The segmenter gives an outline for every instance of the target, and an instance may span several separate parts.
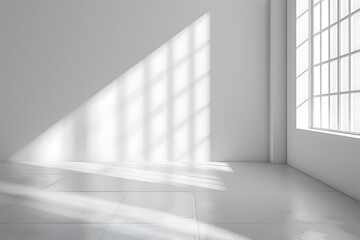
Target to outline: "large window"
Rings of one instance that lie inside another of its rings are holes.
[[[311,112],[310,116],[312,128],[317,129],[349,133],[360,134],[360,0],[310,0],[312,5],[310,30],[311,28],[311,75],[312,83],[310,87],[311,99]]]

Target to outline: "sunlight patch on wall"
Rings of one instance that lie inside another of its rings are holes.
[[[92,162],[113,161],[210,161],[210,15],[206,14],[197,20],[99,92],[80,107],[61,120],[21,150],[12,156],[10,160],[21,161],[88,161]]]
[[[310,50],[309,27],[309,15],[310,17],[309,0],[297,0],[296,3],[296,128],[301,129],[309,129],[309,114],[310,104],[309,100],[310,96],[309,85],[310,76],[311,70],[310,72],[309,54]]]

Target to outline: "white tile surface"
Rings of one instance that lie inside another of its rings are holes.
[[[151,224],[111,224],[106,231],[102,239],[103,240],[194,240],[198,239],[198,233],[197,224],[184,224],[178,225],[165,224],[161,225]]]
[[[0,192],[6,193],[10,193],[22,195],[25,193],[34,192],[40,191],[50,186],[60,180],[64,176],[60,175],[26,175],[20,174],[22,175],[0,175]]]
[[[197,189],[193,186],[189,184],[173,183],[157,181],[159,182],[149,182],[139,181],[135,180],[132,185],[130,189],[130,191],[137,192],[135,191],[146,192],[192,192],[196,190]]]
[[[0,224],[0,240],[100,240],[103,233],[105,229],[106,225],[88,224]]]
[[[129,192],[125,197],[117,212],[117,213],[112,222],[115,223],[155,223],[157,224],[192,223],[196,221],[195,204],[193,193],[183,192]]]
[[[253,174],[245,173],[243,174],[235,175],[230,177],[232,181],[237,183],[236,185],[238,191],[247,192],[292,192],[315,192],[319,191],[323,192],[334,191],[334,189],[306,175],[300,174],[286,174],[286,175],[275,173],[271,173]]]
[[[228,192],[224,193],[214,192],[196,192],[196,204],[199,220],[205,223],[295,223],[348,223],[352,221],[342,214],[323,204],[310,194],[298,192],[248,192],[244,193],[240,192]]]
[[[0,216],[0,223],[82,223],[109,223],[112,217],[115,213],[125,193],[119,192],[48,192],[43,192],[35,195],[21,203],[21,204]]]
[[[25,197],[24,197],[8,194],[0,193],[0,215],[11,208],[17,205],[21,202],[27,198]]]
[[[66,176],[59,181],[48,189],[48,191],[100,191],[98,192],[105,191],[128,191],[132,182],[132,180],[115,177],[104,176],[92,174],[86,174],[84,175],[70,175]]]
[[[328,205],[333,209],[343,214],[360,224],[360,202],[356,201],[356,200],[338,192],[328,192],[324,193],[314,193],[315,196],[320,199],[320,201],[324,204]]]
[[[201,240],[357,240],[360,236],[360,230],[359,225],[345,225],[323,224],[222,224],[210,225],[200,224],[199,228]]]
[[[37,165],[32,163],[23,163],[17,162],[19,163],[11,162],[0,162],[0,175],[12,175],[25,174],[32,175],[63,175],[75,173],[77,172],[72,171],[68,171],[66,170],[53,167]]]
[[[265,163],[167,163],[137,162],[106,164],[92,163],[26,163],[0,163],[0,240],[58,240],[62,239],[83,240],[107,240],[120,239],[134,240],[171,239],[177,240],[197,239],[200,235],[202,240],[314,240],[351,240],[360,239],[360,203],[336,191],[330,187],[286,165]]]

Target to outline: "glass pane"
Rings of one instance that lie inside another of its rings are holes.
[[[338,62],[337,59],[336,61],[332,61],[330,64],[330,92],[333,93],[337,92],[338,86],[338,81],[337,83],[338,75],[338,65],[337,67]]]
[[[358,133],[360,133],[360,93],[353,93],[351,96],[351,131]]]
[[[308,70],[309,66],[309,46],[308,42],[306,42],[296,49],[296,75],[298,76],[304,72]],[[208,66],[209,62],[208,63],[207,61],[206,66]],[[206,46],[206,48],[209,48],[209,46]]]
[[[330,29],[330,57],[331,59],[337,57],[337,50],[338,48],[337,49],[338,40],[337,42],[338,36],[337,29],[337,25],[336,25]]]
[[[314,39],[313,54],[314,60],[313,58],[314,64],[318,64],[320,61],[320,35],[316,35]]]
[[[345,57],[340,60],[340,91],[348,91],[349,89],[349,78],[348,69],[349,71],[348,62],[348,57]]]
[[[321,115],[321,127],[326,129],[329,128],[329,97],[327,96],[323,97],[322,98],[322,103],[321,110],[322,108]]]
[[[328,94],[329,92],[329,64],[327,63],[322,65],[321,82],[321,90],[322,94]]]
[[[351,0],[351,11],[353,12],[358,9],[360,8],[360,0]]]
[[[360,53],[358,53],[351,56],[351,89],[354,90],[360,90]]]
[[[319,4],[314,7],[313,16],[313,32],[316,33],[320,31],[320,4]]]
[[[314,68],[313,77],[314,81],[313,82],[314,86],[313,84],[313,89],[314,95],[319,95],[320,93],[320,66],[318,66]]]
[[[349,11],[349,4],[348,6],[349,1],[347,0],[340,0],[340,18],[342,18],[347,15],[348,15]]]
[[[351,17],[351,51],[354,51],[360,49],[360,12],[358,13],[357,13]]]
[[[320,115],[321,111],[320,106],[320,97],[316,97],[314,98],[313,107],[313,127],[318,128],[320,128]]]
[[[309,1],[305,1],[299,0],[301,1],[296,1],[296,17],[298,17],[305,12],[308,11],[309,6],[308,5]]]
[[[304,41],[308,40],[309,36],[309,32],[308,31],[309,27],[308,24],[308,20],[309,18],[307,13],[306,13],[296,20],[296,44],[297,46],[301,45]],[[187,47],[184,43],[183,45],[184,51]],[[188,46],[187,50],[189,48]]]
[[[329,31],[327,30],[322,33],[322,62],[327,61],[329,58]]]
[[[336,96],[330,96],[330,129],[334,130],[338,130],[338,96],[334,95]]]
[[[349,98],[348,94],[342,94],[340,97],[340,130],[344,131],[348,131],[349,129]]]
[[[329,0],[323,0],[321,8],[322,8],[321,17],[322,15],[321,25],[322,23],[322,29],[326,28],[327,26],[328,28],[329,22]]]
[[[348,30],[349,30],[348,23],[348,18],[340,23],[340,49],[341,55],[348,53],[349,49],[349,45]]]
[[[337,21],[337,10],[338,12],[337,4],[337,0],[330,0],[330,24],[331,24]]]

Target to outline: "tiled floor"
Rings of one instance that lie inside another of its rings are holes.
[[[191,239],[210,240],[351,240],[360,239],[360,203],[340,193],[328,186],[288,166],[265,163],[133,163],[111,164],[86,163],[4,163],[0,164],[0,240],[68,240],[183,240]]]

